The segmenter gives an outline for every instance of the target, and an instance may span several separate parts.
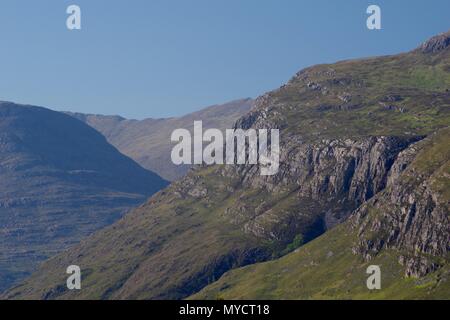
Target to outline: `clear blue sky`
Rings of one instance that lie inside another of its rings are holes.
[[[80,0],[0,0],[0,99],[45,106],[58,110],[69,110],[87,113],[116,114],[131,118],[160,117],[182,115],[209,105],[245,97],[255,97],[284,83],[298,70],[311,65],[351,58],[395,53],[411,49],[430,36],[450,29],[450,0],[312,0],[308,1],[296,0]],[[369,4],[377,4],[381,6],[383,31],[369,31],[366,27],[366,9]],[[78,4],[82,10],[82,31],[70,31],[66,29],[66,7],[71,4]]]

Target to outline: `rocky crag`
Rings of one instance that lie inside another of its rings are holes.
[[[390,172],[386,188],[356,210],[347,221],[317,239],[280,259],[235,270],[230,272],[191,298],[196,299],[381,299],[449,299],[450,285],[449,253],[450,241],[449,201],[450,179],[450,129],[443,129],[421,141],[412,145],[400,153]],[[369,265],[379,265],[381,272],[381,290],[369,291],[366,286],[366,270]]]

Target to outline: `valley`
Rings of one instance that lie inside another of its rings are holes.
[[[143,167],[156,173],[168,181],[174,181],[184,176],[192,165],[175,165],[171,160],[171,153],[173,146],[171,139],[172,132],[178,129],[186,129],[193,135],[194,121],[202,121],[204,129],[216,128],[222,131],[233,126],[236,121],[253,107],[254,103],[253,99],[247,98],[205,108],[193,113],[177,118],[133,120],[123,118],[119,116],[88,115],[76,113],[68,113],[92,127],[104,135],[111,144],[116,147],[119,151],[133,159]]]

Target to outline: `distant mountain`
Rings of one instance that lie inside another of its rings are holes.
[[[202,120],[205,129],[212,128],[224,129],[231,128],[235,121],[249,111],[255,102],[251,99],[241,99],[221,105],[215,105],[179,118],[134,120],[128,120],[118,116],[89,115],[76,113],[67,113],[83,121],[103,134],[111,144],[124,154],[132,158],[142,166],[158,174],[165,179],[172,181],[181,177],[186,174],[191,166],[175,166],[171,160],[171,150],[174,145],[170,140],[173,130],[183,128],[193,130],[194,121]]]
[[[167,182],[155,174],[144,169],[111,146],[102,135],[82,122],[67,115],[39,107],[19,105],[7,102],[0,102],[0,290],[4,289],[23,278],[34,270],[38,263],[76,243],[81,239],[95,231],[118,220],[127,210],[141,203],[149,196],[167,186]]]
[[[280,171],[272,176],[261,176],[257,165],[198,166],[183,178],[148,200],[146,204],[132,211],[123,219],[63,253],[45,262],[36,273],[3,297],[11,299],[180,299],[189,297],[228,298],[313,298],[404,297],[448,298],[450,236],[449,206],[450,188],[448,129],[450,122],[450,32],[431,39],[418,49],[398,55],[348,61],[310,67],[299,72],[285,85],[258,98],[253,109],[236,122],[237,129],[280,129]],[[384,290],[372,295],[367,291],[365,267],[368,263],[381,264]],[[71,263],[82,267],[84,287],[81,291],[67,291],[64,268]],[[268,260],[275,261],[248,266]],[[225,272],[247,266],[234,272]]]

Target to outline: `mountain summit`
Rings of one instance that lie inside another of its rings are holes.
[[[447,32],[439,35],[438,35],[425,42],[420,48],[423,53],[436,53],[440,51],[445,50],[449,45],[450,47],[450,31]]]

